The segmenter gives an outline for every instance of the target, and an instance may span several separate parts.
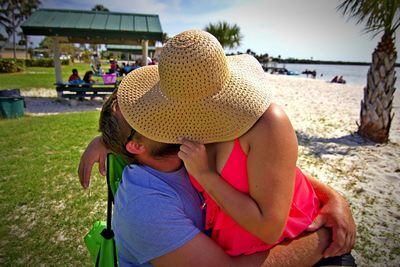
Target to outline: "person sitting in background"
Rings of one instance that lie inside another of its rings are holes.
[[[339,75],[341,76],[335,76],[331,81],[331,83],[336,83],[345,84],[346,82],[343,78],[343,76]]]
[[[101,76],[101,70],[100,68],[96,68],[93,64],[90,64],[90,67],[93,74],[97,76]]]
[[[127,64],[126,63],[126,67],[125,65],[123,69],[126,76],[131,70],[132,72],[133,68],[131,65]]]
[[[82,87],[92,87],[92,84],[97,82],[93,79],[93,71],[90,70],[85,73],[85,76],[83,76],[83,80],[84,84],[83,83]],[[97,97],[97,95],[96,91],[91,98],[92,100],[96,95]],[[77,92],[78,95],[82,95],[85,93],[83,92]],[[79,97],[79,100],[83,101],[83,97]]]
[[[80,75],[79,77],[78,71],[77,69],[73,69],[72,72],[72,73],[69,78],[68,81],[70,82],[76,80],[81,80]]]
[[[116,62],[116,67],[115,71],[117,74],[117,76],[120,76],[121,68],[119,64],[117,63]]]
[[[84,76],[83,80],[85,84],[88,84],[85,86],[91,86],[89,85],[95,83],[95,80],[93,78],[93,71],[87,71]]]
[[[343,76],[339,76],[338,81],[338,83],[343,84],[347,83],[346,82],[343,78]]]
[[[137,69],[141,67],[141,64],[140,63],[136,61],[133,65],[132,67],[132,71],[133,70]]]
[[[311,74],[311,78],[315,79],[317,75],[317,74],[316,70],[314,70],[309,74]]]
[[[152,61],[147,65],[157,65],[157,63],[156,59],[152,59]]]
[[[126,65],[125,62],[123,62],[121,67],[120,67],[118,71],[119,75],[120,76],[124,76],[122,75],[126,74],[125,69]]]
[[[116,72],[117,66],[116,60],[111,59],[110,62],[110,68],[109,73],[113,73]]]

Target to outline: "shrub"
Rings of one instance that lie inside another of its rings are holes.
[[[28,67],[54,67],[54,64],[53,59],[49,58],[31,59],[22,59],[4,58],[0,58],[0,73],[11,73],[18,72],[24,70],[25,66]],[[61,60],[61,64],[64,65],[69,65],[71,60],[67,59],[63,59],[65,60]]]
[[[54,67],[53,60],[49,58],[40,58],[38,59],[26,59],[25,62],[27,67]]]
[[[4,59],[0,59],[0,73],[11,73],[18,72],[23,70],[25,66],[25,64],[24,60],[18,59],[14,59],[6,58]]]
[[[54,63],[52,58],[41,58],[37,59],[26,59],[25,61],[25,65],[28,67],[54,67]],[[69,65],[70,61],[69,59],[65,59],[61,60],[61,65]]]

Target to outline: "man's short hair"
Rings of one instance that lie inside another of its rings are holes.
[[[126,144],[133,139],[140,140],[143,136],[130,126],[119,110],[117,99],[117,91],[116,89],[104,104],[101,111],[99,123],[99,130],[102,134],[102,138],[107,148],[116,154],[122,156],[125,160],[131,164],[141,164],[136,158],[134,154],[132,154],[126,150]],[[153,141],[151,147],[148,147],[150,155],[155,158],[160,158],[176,154],[179,152],[180,144],[169,144]]]
[[[99,123],[99,130],[102,134],[103,141],[108,149],[114,153],[123,157],[130,163],[139,164],[134,155],[128,152],[125,147],[128,141],[134,137],[131,135],[139,135],[139,133],[135,133],[131,126],[126,122],[121,113],[116,110],[118,110],[117,95],[117,90],[115,90],[107,100],[104,104],[101,111]]]

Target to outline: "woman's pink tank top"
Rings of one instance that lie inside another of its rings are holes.
[[[312,222],[319,210],[320,203],[309,181],[298,167],[296,171],[295,187],[292,204],[287,222],[282,235],[278,241],[274,244],[267,244],[262,241],[245,230],[219,208],[212,198],[209,196],[193,177],[190,177],[193,184],[198,191],[202,193],[205,199],[206,209],[206,219],[205,226],[206,230],[212,228],[212,239],[230,255],[235,256],[243,254],[247,255],[266,250],[279,243],[286,238],[293,239],[305,230]],[[247,170],[247,156],[241,148],[239,140],[235,138],[233,149],[225,165],[222,170],[221,175],[228,183],[241,192],[249,193]]]

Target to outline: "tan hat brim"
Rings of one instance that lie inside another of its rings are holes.
[[[162,143],[179,143],[178,138],[183,137],[204,143],[222,142],[235,139],[248,131],[267,109],[271,101],[271,92],[268,88],[268,84],[264,72],[257,61],[252,57],[245,55],[227,57],[231,77],[217,93],[197,101],[182,99],[170,99],[164,95],[160,87],[158,66],[147,66],[135,70],[125,77],[119,86],[117,99],[122,113],[127,122],[138,132],[148,138]]]

